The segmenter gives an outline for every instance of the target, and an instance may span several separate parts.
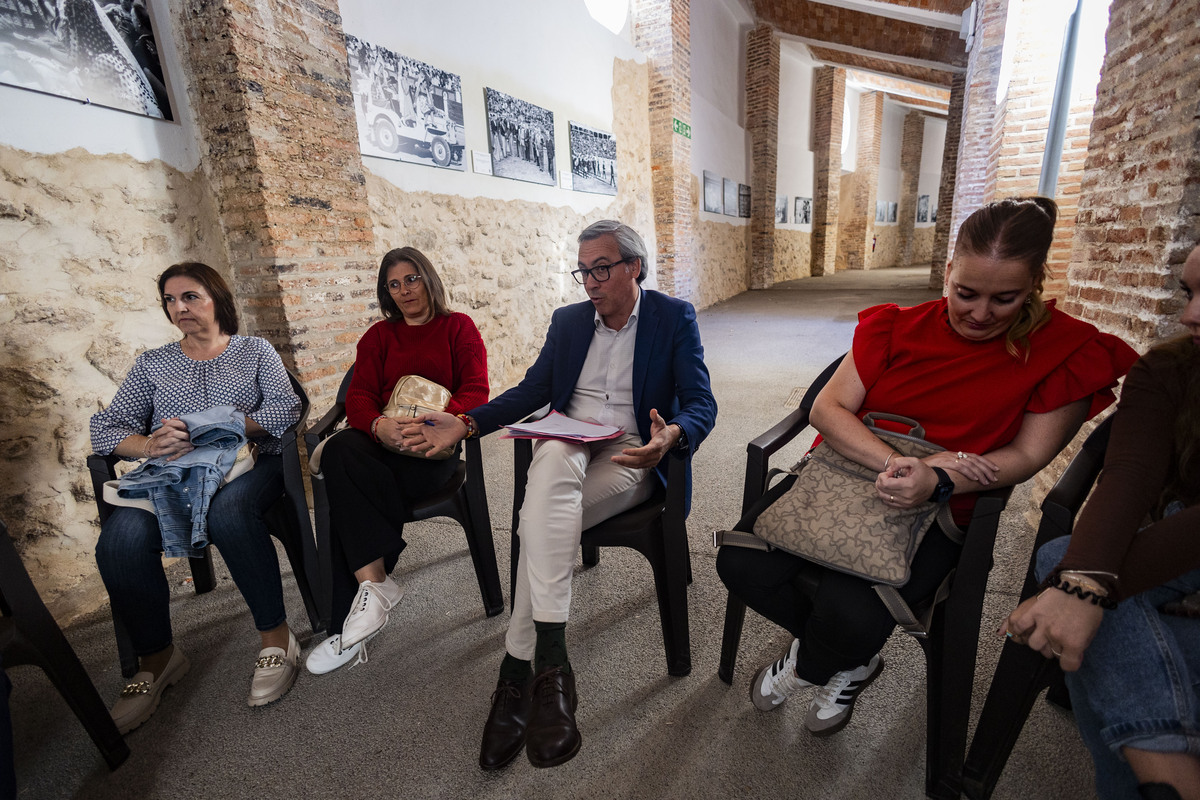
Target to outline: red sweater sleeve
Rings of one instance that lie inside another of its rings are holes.
[[[385,355],[383,336],[383,321],[371,326],[358,342],[354,372],[346,398],[346,415],[350,426],[369,433],[371,422],[377,417],[386,403],[384,392],[391,387],[385,385],[384,365]]]
[[[451,349],[454,377],[451,397],[446,410],[452,414],[464,413],[486,403],[489,397],[489,384],[486,349],[479,331],[471,318],[464,314],[454,314],[451,329]]]

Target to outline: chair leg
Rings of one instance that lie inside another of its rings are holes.
[[[486,616],[491,617],[500,614],[504,608],[494,544],[489,517],[485,507],[482,511],[477,508],[477,500],[469,497],[466,502],[460,504],[461,520],[484,606]]]
[[[686,539],[680,539],[678,530],[675,536],[671,536],[668,524],[661,535],[652,537],[653,546],[649,555],[654,576],[667,661],[668,673],[673,676],[687,676],[691,671],[690,636],[688,619],[686,574],[688,557]]]
[[[125,761],[129,754],[129,749],[95,687],[70,644],[47,611],[44,619],[19,624],[20,635],[40,657],[40,665],[79,720],[105,759],[110,769],[115,769]]]
[[[722,646],[718,673],[718,677],[728,685],[732,685],[732,680],[745,617],[746,605],[742,600],[730,593],[727,601],[722,640]]]
[[[598,565],[600,557],[600,550],[598,546],[582,546],[582,562],[585,567],[593,567]]]
[[[935,613],[931,628],[933,632],[923,643],[927,662],[927,707],[926,786],[927,796],[935,798],[958,798],[961,794],[961,782],[974,677],[980,618],[978,609],[971,613],[952,595]]]
[[[963,788],[967,796],[975,800],[987,800],[992,793],[1040,691],[1056,680],[1061,684],[1061,672],[1057,663],[1024,646],[1006,643],[1003,649],[963,767]]]
[[[202,556],[189,558],[193,579],[194,590],[196,594],[202,594],[213,590],[216,584],[215,571],[212,552],[209,548],[205,548]]]
[[[313,592],[306,568],[302,542],[298,540],[302,531],[289,498],[284,496],[271,510],[265,519],[270,533],[283,544],[310,621],[310,626],[314,633],[323,629],[316,597]]]

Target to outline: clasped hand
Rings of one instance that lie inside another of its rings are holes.
[[[1049,588],[1021,603],[1000,627],[998,633],[1009,635],[1016,644],[1026,645],[1048,658],[1057,658],[1063,671],[1079,670],[1085,652],[1103,620],[1103,610],[1098,606],[1054,588]]]
[[[162,419],[162,425],[149,435],[149,441],[144,453],[150,458],[157,458],[169,456],[168,461],[173,461],[195,449],[186,425],[181,419],[177,418]]]
[[[454,415],[444,412],[432,412],[401,422],[390,420],[398,430],[396,445],[426,456],[452,448],[468,434],[466,423]],[[377,436],[383,437],[379,431],[385,423],[382,419],[377,427]]]
[[[999,467],[993,462],[980,454],[942,451],[921,459],[896,455],[888,460],[887,467],[877,478],[875,483],[878,495],[885,504],[897,508],[911,508],[930,499],[938,483],[938,477],[932,468],[939,467],[982,485],[988,485],[996,481]]]

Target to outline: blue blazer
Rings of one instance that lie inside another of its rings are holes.
[[[633,361],[633,398],[639,433],[644,441],[650,440],[650,410],[655,408],[668,424],[679,424],[687,439],[687,502],[690,509],[691,479],[690,458],[714,426],[718,406],[712,393],[693,305],[656,291],[643,289]],[[590,300],[554,310],[546,341],[536,360],[518,385],[470,412],[484,435],[498,429],[501,425],[514,423],[549,404],[552,409],[565,413],[586,358],[594,332],[595,310]],[[654,469],[665,485],[668,466],[665,459]]]

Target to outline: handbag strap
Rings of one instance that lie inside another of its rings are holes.
[[[932,601],[922,616],[918,618],[899,593],[897,587],[883,584],[873,584],[873,588],[898,625],[907,633],[916,637],[928,636],[933,613],[937,605],[948,597],[954,570],[951,570],[943,580],[936,591]],[[965,540],[965,534],[953,520],[948,504],[943,504],[938,508],[937,523],[943,534],[953,542],[961,546]]]
[[[776,548],[755,534],[738,531],[720,530],[713,530],[713,547],[719,547],[728,545],[769,552]]]

